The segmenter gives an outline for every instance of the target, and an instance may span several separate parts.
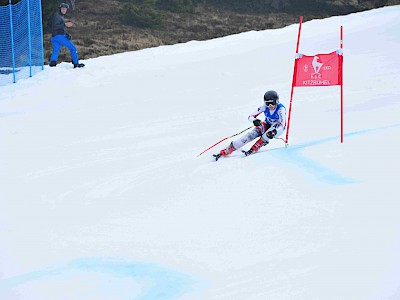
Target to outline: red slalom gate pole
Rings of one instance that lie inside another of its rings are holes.
[[[288,118],[288,122],[287,126],[285,146],[288,147],[289,136],[290,122],[291,116],[292,104],[294,89],[294,83],[297,70],[297,57],[295,59],[293,74],[291,92],[290,97],[290,101]],[[296,51],[296,57],[298,53],[301,31],[303,17],[301,16],[300,15],[299,27],[297,40]]]
[[[343,104],[344,106],[343,95],[343,54],[342,52],[341,59],[340,68],[341,82],[340,86],[341,102],[341,143],[343,143],[344,137],[344,111]],[[341,51],[343,48],[343,26],[341,26],[340,29],[340,45]]]

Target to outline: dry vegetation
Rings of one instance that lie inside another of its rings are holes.
[[[87,0],[78,2],[75,11],[69,17],[76,25],[68,31],[73,35],[73,41],[77,46],[80,58],[83,59],[142,49],[162,45],[167,45],[185,42],[192,40],[204,40],[252,30],[260,30],[283,27],[298,22],[299,16],[282,13],[260,14],[249,14],[237,13],[215,8],[210,6],[198,5],[194,13],[177,14],[166,12],[163,24],[158,28],[146,29],[122,25],[120,19],[121,2],[114,0]],[[50,34],[45,34],[45,61],[48,61],[51,54]],[[58,61],[70,61],[68,50],[63,48]],[[327,17],[327,14],[321,13],[317,15],[304,15],[304,20]],[[398,4],[400,0],[392,0],[393,4]]]
[[[70,18],[74,22],[74,27],[69,29],[79,53],[80,59],[90,58],[163,45],[167,45],[185,42],[192,40],[204,40],[252,30],[260,30],[283,27],[298,21],[298,16],[292,16],[284,13],[278,14],[258,15],[242,14],[218,10],[214,8],[206,7],[199,5],[194,13],[176,14],[167,12],[162,26],[158,28],[146,29],[122,25],[119,19],[120,2],[113,0],[106,2],[102,0],[81,2]],[[45,62],[49,59],[52,49],[50,41],[51,35],[47,33],[44,38],[45,42]],[[58,61],[70,61],[68,50],[63,47]]]

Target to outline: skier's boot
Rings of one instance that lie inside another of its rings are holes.
[[[74,64],[74,68],[83,68],[85,65],[82,63],[77,63],[79,64]]]
[[[247,151],[241,151],[246,155],[244,156],[248,156],[250,155],[254,152],[256,152],[263,146],[267,145],[270,142],[266,141],[263,141],[262,138],[261,138],[256,141],[256,143]]]
[[[237,149],[233,146],[233,142],[231,142],[231,144],[226,148],[220,151],[220,153],[212,155],[214,156],[216,161],[222,156],[227,156],[232,153],[232,152],[236,150]]]
[[[49,66],[51,67],[55,67],[57,64],[57,62],[55,61],[50,61]]]

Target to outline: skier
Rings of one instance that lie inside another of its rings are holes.
[[[85,66],[83,63],[79,63],[78,53],[76,47],[71,40],[71,35],[66,31],[66,27],[70,27],[73,26],[72,22],[65,22],[64,16],[69,8],[69,5],[65,3],[61,3],[59,6],[59,10],[54,14],[52,22],[52,36],[51,40],[53,48],[53,52],[50,59],[49,67],[56,67],[58,58],[61,47],[64,46],[69,49],[72,61],[74,68],[81,68]]]
[[[254,124],[255,128],[242,137],[230,143],[230,145],[218,153],[213,155],[216,161],[222,156],[226,156],[258,137],[260,137],[248,151],[241,151],[247,156],[259,150],[263,146],[267,145],[271,139],[279,137],[283,132],[286,126],[286,109],[283,104],[280,104],[278,95],[276,91],[271,90],[264,93],[264,105],[260,106],[255,112],[248,117],[248,120]],[[255,117],[264,112],[265,117],[265,121],[263,122]]]

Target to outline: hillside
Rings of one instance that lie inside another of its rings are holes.
[[[226,1],[202,1],[197,4],[194,13],[175,13],[163,11],[164,20],[161,26],[154,28],[142,28],[121,24],[121,11],[124,3],[120,0],[87,0],[77,2],[74,11],[66,15],[75,23],[74,27],[69,30],[78,49],[81,58],[84,59],[147,48],[156,46],[176,44],[193,40],[206,40],[227,35],[254,30],[277,29],[298,22],[300,14],[304,16],[304,21],[328,17],[337,14],[345,14],[386,5],[400,4],[400,0],[380,1],[325,1],[318,2],[334,2],[335,6],[328,11],[325,6],[313,6],[310,10],[305,3],[303,8],[289,7],[288,1],[271,1],[270,12],[268,12],[268,7],[260,14],[261,9],[255,5],[253,9],[245,9],[239,5],[240,1],[232,1],[231,6],[222,4]],[[50,35],[45,27],[45,62],[47,63],[51,53]],[[69,55],[64,48],[59,59],[69,61]],[[207,2],[220,4],[209,5]],[[276,5],[280,2],[281,8]],[[311,1],[302,1],[306,3]]]
[[[400,300],[400,229],[398,185],[400,134],[399,112],[400,42],[400,5],[355,14],[305,22],[302,27],[301,52],[316,53],[337,49],[340,26],[344,27],[344,143],[339,143],[340,87],[295,88],[290,125],[290,145],[286,148],[281,140],[275,139],[247,158],[239,150],[215,163],[210,156],[245,134],[225,140],[199,157],[199,153],[225,137],[235,134],[251,125],[246,117],[260,106],[266,90],[277,89],[282,104],[289,108],[297,25],[274,30],[254,31],[216,39],[147,49],[85,60],[86,68],[74,70],[70,63],[61,63],[55,68],[48,67],[31,78],[1,87],[0,100],[0,300],[381,300]],[[242,147],[247,151],[254,141]]]

